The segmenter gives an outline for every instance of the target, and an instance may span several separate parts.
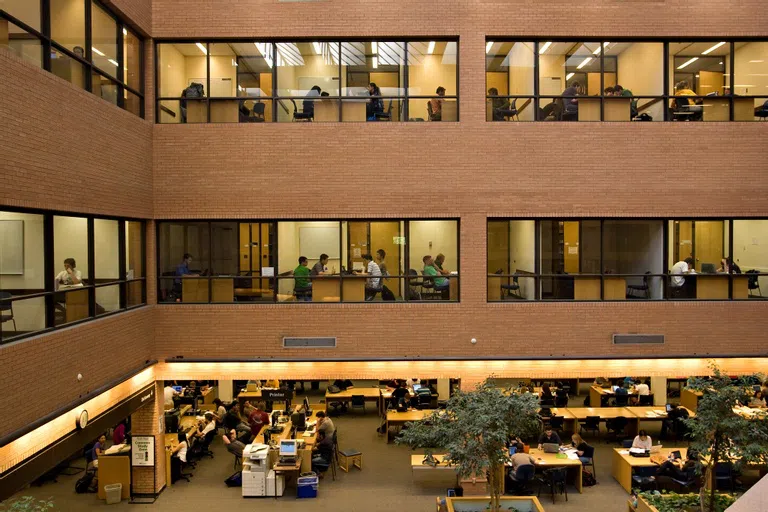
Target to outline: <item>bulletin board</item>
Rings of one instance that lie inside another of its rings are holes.
[[[24,275],[24,220],[0,220],[0,275]]]
[[[339,238],[340,234],[338,226],[329,226],[327,227],[301,227],[299,230],[299,246],[301,254],[310,258],[318,258],[321,253],[328,254],[330,259],[340,259],[340,242]]]

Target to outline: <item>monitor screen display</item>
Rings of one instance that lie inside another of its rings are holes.
[[[279,452],[280,456],[295,456],[297,451],[297,444],[295,440],[281,440]]]
[[[418,391],[422,386],[419,384],[413,384],[413,389],[414,391]]]
[[[617,391],[619,387],[617,386],[612,386],[612,388],[611,388],[614,393]]]
[[[183,388],[181,387],[183,386],[173,386],[174,391],[178,393],[181,393]]]

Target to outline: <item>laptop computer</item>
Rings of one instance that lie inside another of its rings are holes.
[[[543,443],[542,448],[544,453],[558,453],[559,451],[559,445],[555,443]]]
[[[667,413],[670,413],[672,410],[672,405],[670,404],[666,404],[665,408]]]
[[[681,453],[679,450],[675,450],[670,453],[670,457],[673,459],[681,459],[682,457]]]
[[[650,454],[655,454],[660,453],[662,447],[663,446],[659,444],[657,445],[652,445],[650,450]]]
[[[413,388],[414,392],[419,390],[422,386],[419,384],[413,384]]]

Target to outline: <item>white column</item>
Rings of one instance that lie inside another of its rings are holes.
[[[233,380],[218,380],[218,397],[224,402],[231,402],[233,399]]]
[[[438,379],[437,384],[438,400],[448,400],[450,396],[450,379],[446,378],[442,379]]]
[[[667,402],[667,377],[650,377],[650,384],[651,390],[654,395],[654,406],[664,406]]]

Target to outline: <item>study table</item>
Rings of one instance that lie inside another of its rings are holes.
[[[209,294],[209,278],[204,278],[187,277],[182,279],[182,303],[191,303],[208,302]],[[230,277],[215,277],[210,279],[211,302],[216,303],[229,303],[234,302],[234,278]]]
[[[563,426],[563,431],[567,432],[576,433],[578,432],[578,420],[574,414],[567,408],[563,408],[551,407],[550,410],[552,414],[549,418],[556,416],[563,417],[564,421]],[[541,410],[539,408],[539,413]]]
[[[665,407],[641,406],[632,406],[624,408],[632,415],[627,419],[629,420],[628,429],[628,434],[631,436],[635,436],[639,431],[641,422],[645,421],[660,422],[666,420],[668,417]],[[679,406],[688,412],[689,418],[695,417],[696,413],[682,406]]]
[[[111,448],[99,457],[97,472],[97,478],[99,483],[97,492],[100,499],[106,499],[105,485],[115,484],[119,483],[122,484],[121,499],[126,499],[130,498],[131,477],[131,466],[130,462],[131,454],[129,445],[124,445],[113,453],[106,453],[113,449]]]
[[[352,396],[363,396],[365,402],[375,402],[377,405],[377,410],[381,411],[382,395],[382,390],[377,387],[354,387],[341,391],[338,393],[331,393],[326,390],[326,404],[333,402],[340,402],[347,403],[351,402]]]
[[[312,279],[312,302],[339,302],[341,299],[341,291],[343,291],[343,298],[344,302],[365,302],[365,288],[366,278],[358,277],[351,277],[342,279],[337,276],[322,276]]]
[[[390,426],[394,426],[403,425],[408,422],[420,421],[432,414],[436,410],[409,410],[404,412],[400,412],[393,410],[387,411],[385,426],[386,427],[384,439],[388,444],[389,440],[388,430]]]
[[[729,110],[730,106],[730,98],[727,96],[708,96],[702,100],[703,114],[703,121],[730,121],[730,116]],[[733,96],[734,115],[732,120],[737,121],[754,121],[755,115],[754,116],[755,103],[753,99]]]
[[[65,293],[65,322],[68,323],[87,318],[89,315],[89,305],[88,290],[79,285],[72,286],[60,286],[58,290],[76,289]]]
[[[546,453],[542,450],[531,448],[529,454],[536,460],[535,465],[537,469],[543,469],[561,467],[569,468],[569,473],[573,474],[572,478],[575,486],[579,493],[582,493],[582,462],[577,458],[558,458],[558,454],[554,453]],[[576,469],[573,471],[570,469]]]
[[[365,122],[367,119],[367,99],[344,99],[341,103],[342,122]],[[314,101],[314,107],[313,122],[339,122],[339,100],[333,99],[320,99]]]
[[[606,406],[610,398],[615,398],[615,392],[609,388],[604,388],[593,384],[590,388],[590,405],[602,407]],[[628,397],[638,398],[640,396],[636,393],[629,390]],[[649,399],[647,400],[653,401],[653,393],[649,393]]]
[[[680,395],[680,405],[685,406],[688,410],[696,412],[698,406],[698,401],[703,395],[703,393],[699,391],[694,391],[688,388],[683,388]]]
[[[422,454],[420,455],[411,455],[412,480],[416,481],[416,475],[419,474],[426,476],[432,476],[436,473],[453,473],[454,477],[453,485],[457,485],[458,477],[455,468],[444,461],[445,454],[433,454],[432,456],[436,459],[437,463],[435,466],[421,463],[426,455]]]
[[[632,97],[606,97],[603,106],[604,121],[631,121],[631,107]],[[578,121],[600,121],[601,97],[578,97]]]
[[[652,462],[650,457],[634,457],[629,454],[628,449],[624,449],[614,448],[612,458],[612,475],[625,490],[630,493],[632,489],[632,477],[633,473],[636,468],[651,467],[658,466],[658,464]],[[659,454],[666,459],[672,451],[680,451],[682,460],[685,461],[687,457],[687,448],[682,447],[678,448],[666,448],[662,447]]]

